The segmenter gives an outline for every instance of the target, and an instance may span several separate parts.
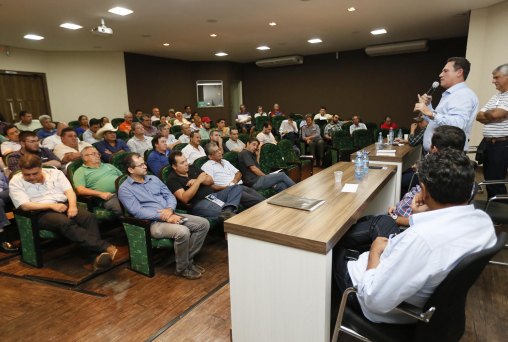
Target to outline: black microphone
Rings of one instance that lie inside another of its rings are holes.
[[[436,82],[433,82],[431,86],[427,92],[426,91],[426,95],[430,96],[435,91],[439,85],[439,82],[435,81]]]

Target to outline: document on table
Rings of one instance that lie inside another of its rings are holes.
[[[357,192],[358,186],[358,184],[356,184],[346,183],[343,187],[341,191],[344,192],[350,192],[354,193]]]

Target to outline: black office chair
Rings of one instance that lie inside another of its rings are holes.
[[[346,307],[347,298],[349,294],[357,293],[355,288],[348,288],[343,294],[335,327],[332,341],[336,342],[340,330],[363,341],[379,341],[383,342],[404,341],[434,341],[444,341],[448,342],[459,341],[465,331],[465,304],[468,291],[492,257],[501,250],[506,242],[508,235],[503,232],[498,237],[496,244],[492,247],[467,256],[461,260],[436,289],[423,308],[423,313],[416,312],[418,309],[406,303],[402,303],[395,310],[402,312],[418,320],[415,324],[405,325],[373,323],[361,315]]]

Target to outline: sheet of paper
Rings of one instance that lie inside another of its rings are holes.
[[[355,184],[347,183],[343,186],[342,191],[343,192],[350,192],[354,193],[357,192],[358,186],[358,184]]]

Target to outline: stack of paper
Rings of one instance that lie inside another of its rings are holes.
[[[386,150],[387,149],[383,150],[377,150],[376,153],[377,155],[386,156],[394,156],[396,154],[396,150],[394,149]]]

